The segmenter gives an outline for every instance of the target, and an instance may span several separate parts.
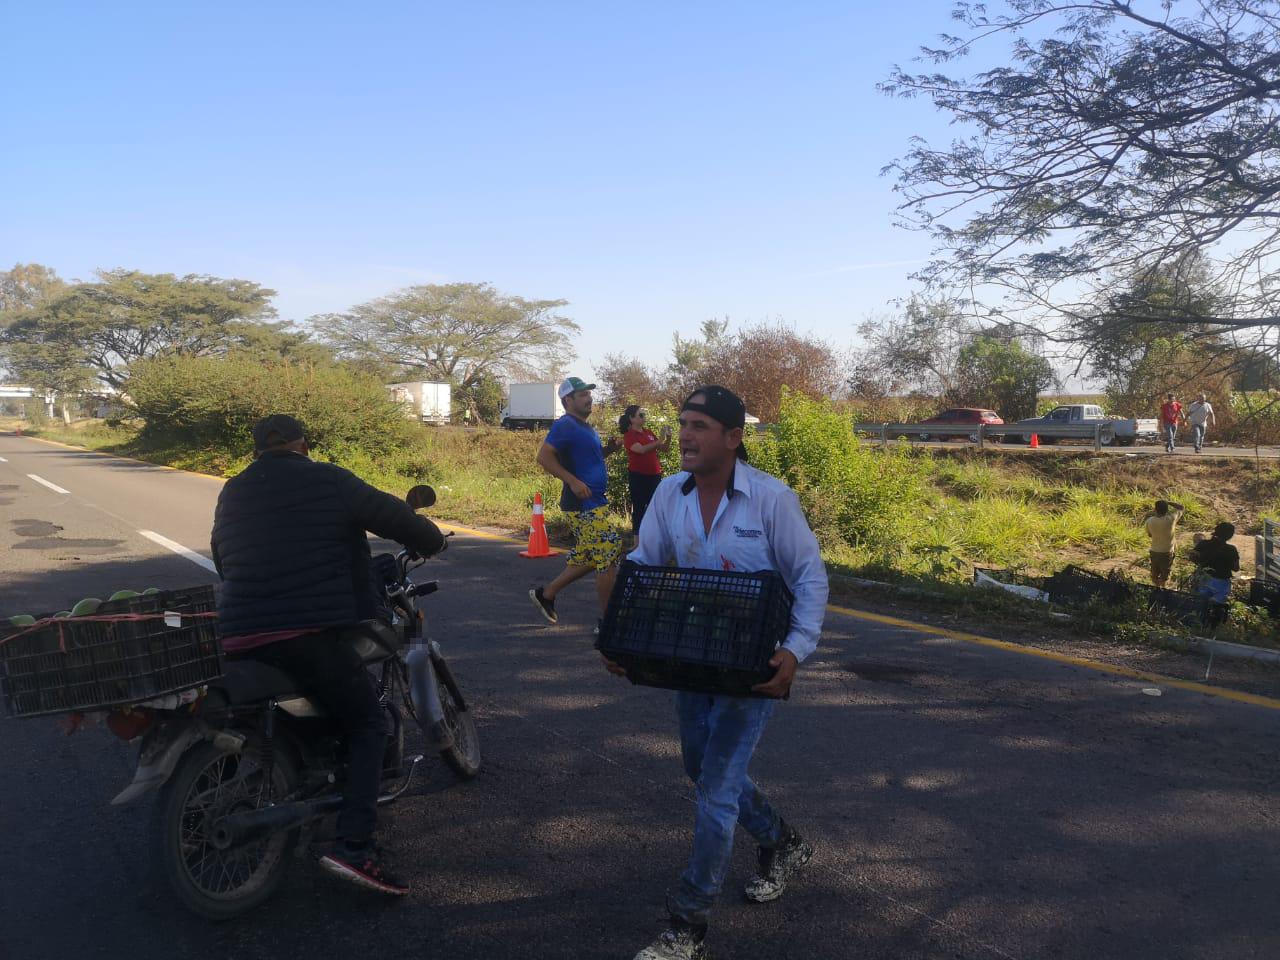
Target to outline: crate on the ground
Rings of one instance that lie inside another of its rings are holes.
[[[1044,585],[1051,603],[1087,603],[1096,599],[1108,604],[1121,603],[1130,596],[1131,585],[1119,576],[1103,576],[1073,565],[1069,565],[1047,579]]]
[[[200,686],[222,675],[222,654],[215,630],[216,603],[212,586],[197,586],[103,603],[91,618],[64,618],[35,628],[0,625],[0,681],[8,716],[29,717],[125,705]]]
[[[770,679],[774,670],[767,663],[789,631],[793,596],[779,574],[767,571],[754,573],[648,566],[624,563],[620,569],[596,645],[603,655],[624,667],[632,683],[670,689],[752,696],[751,687]]]
[[[1254,579],[1251,583],[1248,601],[1250,605],[1265,609],[1272,618],[1280,618],[1280,582]]]
[[[1159,610],[1177,622],[1189,627],[1201,626],[1214,627],[1226,620],[1229,612],[1229,605],[1218,603],[1198,594],[1161,588],[1148,588],[1146,606],[1151,610]]]

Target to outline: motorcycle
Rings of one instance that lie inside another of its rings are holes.
[[[172,700],[139,712],[151,720],[141,744],[134,781],[111,802],[125,805],[157,790],[155,851],[161,870],[180,900],[197,915],[224,920],[247,912],[271,897],[283,882],[292,856],[304,856],[322,819],[340,810],[345,769],[345,744],[337,723],[283,671],[262,662],[228,659],[222,677],[210,683],[204,694],[170,695]],[[427,639],[421,601],[438,590],[438,582],[413,583],[409,574],[426,561],[405,550],[375,557],[374,569],[383,575],[389,619],[368,621],[346,631],[341,641],[353,644],[377,685],[389,732],[379,807],[396,801],[409,787],[423,755],[404,756],[405,722],[412,719],[459,779],[474,778],[482,768],[476,722],[437,641]],[[425,485],[412,488],[406,499],[417,510],[434,504],[435,492]]]

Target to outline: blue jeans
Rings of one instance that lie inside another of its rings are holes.
[[[1223,579],[1207,577],[1198,588],[1198,594],[1215,602],[1220,603],[1226,603],[1231,593],[1232,582],[1230,579]]]
[[[697,784],[697,806],[692,853],[677,892],[667,903],[671,914],[696,925],[706,925],[710,908],[720,893],[732,855],[735,826],[739,824],[763,847],[777,846],[782,836],[781,819],[748,776],[747,767],[777,701],[682,692],[676,694],[685,773]]]
[[[1192,434],[1194,447],[1197,451],[1201,450],[1204,440],[1206,424],[1195,424],[1192,428]]]
[[[1175,423],[1166,423],[1162,425],[1165,438],[1166,449],[1171,451],[1175,448],[1178,425]]]

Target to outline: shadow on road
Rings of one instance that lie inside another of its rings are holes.
[[[780,707],[756,758],[755,776],[784,813],[818,842],[816,862],[781,902],[750,907],[735,894],[751,870],[751,850],[741,837],[712,937],[718,956],[746,958],[1228,958],[1280,956],[1273,892],[1280,886],[1280,842],[1274,802],[1280,782],[1280,722],[1268,711],[1191,695],[1147,697],[1139,684],[879,626],[835,619],[790,702]],[[188,917],[147,873],[148,810],[105,806],[131,772],[132,752],[102,730],[62,739],[43,721],[2,723],[3,862],[23,865],[0,879],[6,919],[0,938],[14,956],[242,957],[405,952],[462,958],[627,958],[658,929],[664,890],[677,878],[690,842],[693,791],[681,773],[671,693],[634,687],[605,674],[590,646],[589,586],[564,595],[561,627],[543,627],[523,591],[555,566],[517,562],[513,548],[462,538],[421,576],[443,581],[425,609],[478,713],[487,765],[477,781],[456,784],[442,764],[432,763],[424,786],[390,811],[383,827],[415,889],[406,901],[388,903],[335,884],[301,862],[278,900],[241,922],[213,926]],[[0,601],[48,595],[48,584],[21,580],[3,585]],[[123,581],[115,563],[85,566],[77,583]],[[183,585],[139,567],[123,579],[164,587]],[[202,582],[194,568],[179,580]]]

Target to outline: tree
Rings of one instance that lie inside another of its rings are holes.
[[[27,264],[17,263],[12,269],[0,272],[0,332],[44,301],[59,294],[66,286],[53,269],[39,264]],[[7,367],[10,375],[17,377],[18,372],[6,356],[0,343],[0,363]]]
[[[196,275],[148,274],[125,270],[98,271],[98,282],[73,284],[19,313],[0,338],[0,347],[11,364],[29,362],[32,345],[65,344],[64,359],[87,367],[102,382],[117,390],[126,382],[128,366],[136,360],[172,356],[202,356],[224,353],[260,333],[257,322],[275,315],[269,301],[275,292],[248,281]]]
[[[960,350],[957,363],[955,382],[946,399],[952,404],[986,407],[1000,412],[1004,419],[1011,421],[1035,415],[1038,394],[1055,383],[1056,379],[1051,364],[1046,358],[1028,350],[1016,340],[1005,340],[988,336],[977,336]]]
[[[501,293],[489,284],[473,283],[414,286],[352,308],[346,313],[315,316],[310,322],[341,356],[362,362],[398,366],[403,376],[417,375],[470,391],[484,379],[528,376],[556,379],[575,354],[570,336],[580,331],[576,323],[559,312],[567,300],[530,300]]]
[[[500,423],[502,411],[506,401],[506,389],[504,383],[498,378],[484,374],[472,386],[455,387],[453,394],[453,417],[456,421],[495,425]]]
[[[66,287],[53,268],[33,263],[27,264],[17,263],[12,269],[0,272],[0,326],[4,326],[6,316],[12,319],[18,312],[31,309],[43,301],[59,293]]]
[[[867,320],[859,325],[858,331],[866,346],[855,354],[854,376],[849,385],[858,394],[880,395],[908,390],[921,392],[936,397],[945,394],[954,387],[957,362],[961,349],[974,332],[975,324],[945,300],[929,301],[913,298],[907,304],[901,316]]]
[[[665,380],[668,393],[681,400],[698,386],[711,382],[704,373],[708,362],[714,356],[723,354],[732,349],[728,335],[730,321],[727,317],[723,319],[710,319],[702,322],[697,338],[682,338],[678,333],[673,335],[672,360],[667,367]]]
[[[67,399],[87,389],[95,380],[85,345],[75,335],[75,324],[68,321],[59,313],[68,306],[65,298],[55,296],[47,301],[35,301],[31,307],[10,315],[17,317],[4,332],[0,342],[6,367],[16,379],[47,394],[56,394],[61,402],[63,418],[69,422],[70,414]],[[43,322],[34,321],[38,315]]]
[[[933,288],[971,290],[975,314],[1025,325],[1078,349],[1082,344],[1078,322],[1098,302],[1114,301],[1113,320],[1139,326],[1155,322],[1205,327],[1233,341],[1251,330],[1272,350],[1280,320],[1280,289],[1267,266],[1280,250],[1280,116],[1280,21],[1274,3],[1245,0],[1168,0],[1151,16],[1126,0],[1008,0],[998,14],[979,3],[959,2],[954,17],[965,29],[922,57],[945,68],[988,42],[1008,39],[1007,64],[967,76],[896,71],[882,88],[892,95],[927,98],[961,124],[967,135],[940,149],[918,138],[903,158],[886,168],[897,176],[905,223],[932,232],[937,256],[919,275]],[[1116,296],[1140,273],[1171,268],[1199,256],[1219,296],[1209,317],[1174,303],[1156,319],[1145,309],[1127,310]]]
[[[1095,312],[1081,317],[1079,334],[1091,363],[1091,377],[1102,381],[1113,404],[1127,409],[1149,404],[1156,391],[1179,390],[1210,378],[1215,380],[1244,362],[1240,352],[1208,318],[1215,314],[1218,298],[1199,257],[1190,257],[1182,262],[1154,267],[1141,272],[1125,287],[1107,298]],[[1201,323],[1193,323],[1189,318],[1202,317]],[[1186,377],[1186,382],[1173,382],[1174,378]]]
[[[729,347],[709,353],[702,362],[700,372],[703,383],[717,383],[731,389],[742,398],[749,412],[767,423],[775,422],[779,415],[784,386],[794,393],[814,399],[828,399],[841,389],[846,379],[844,364],[828,344],[813,337],[802,335],[780,322],[756,324],[733,336]]]
[[[228,351],[266,362],[285,360],[309,366],[320,366],[331,365],[337,362],[333,349],[328,345],[313,340],[308,332],[289,322],[238,324],[228,340]]]
[[[624,406],[634,403],[642,405],[653,405],[669,397],[658,375],[640,360],[620,353],[606,354],[602,363],[596,366],[595,373],[603,388],[602,397],[607,404]]]

